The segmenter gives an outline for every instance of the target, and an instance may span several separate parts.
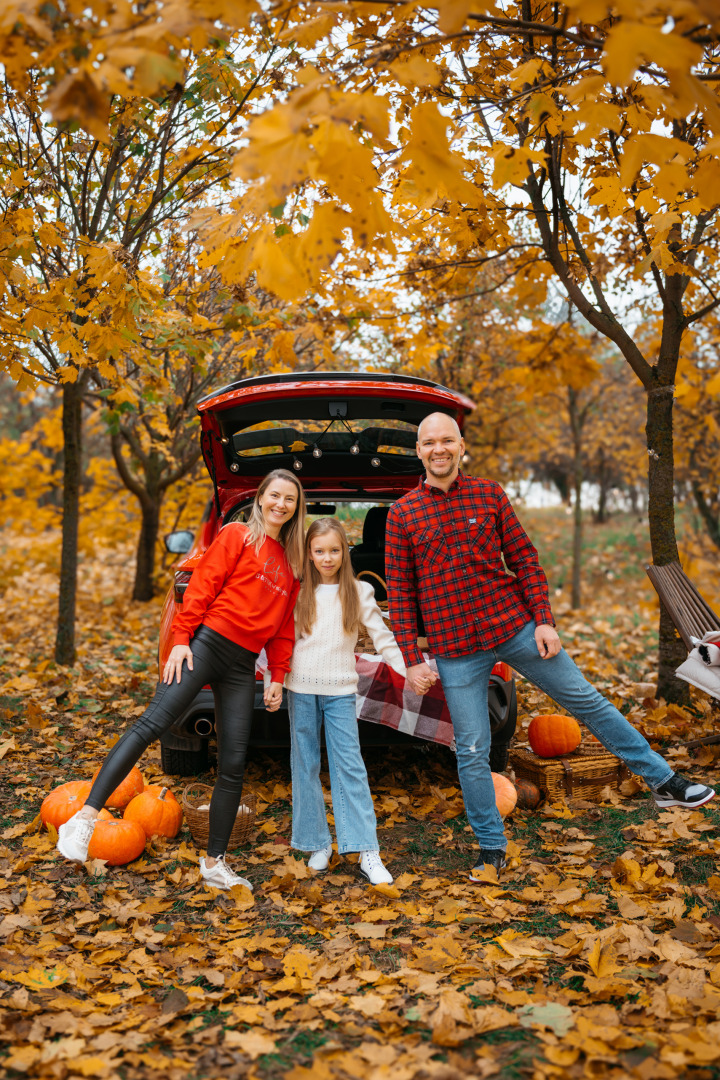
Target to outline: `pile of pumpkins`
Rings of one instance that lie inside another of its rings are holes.
[[[535,717],[531,720],[528,730],[528,738],[532,752],[542,759],[563,757],[577,749],[581,742],[581,728],[574,718],[559,714],[543,714]],[[525,809],[534,809],[541,803],[543,795],[537,785],[526,779],[517,779],[516,784],[518,804]]]
[[[581,742],[581,730],[575,718],[559,714],[544,714],[533,717],[528,729],[528,737],[531,749],[537,756],[545,759],[565,756],[577,749]],[[500,774],[492,773],[497,808],[503,818],[510,814],[516,805],[526,809],[534,809],[541,803],[543,796],[537,785],[525,778],[516,779],[514,784],[507,778]]]
[[[145,786],[142,775],[136,766],[111,794],[104,809],[100,811],[88,851],[88,858],[102,860],[110,865],[123,865],[134,860],[143,852],[147,839],[157,836],[172,838],[179,832],[183,817],[182,808],[168,788],[154,785]],[[83,806],[91,790],[91,781],[70,781],[51,791],[42,802],[40,813],[43,824],[58,829]],[[106,807],[123,811],[123,818],[115,818]]]

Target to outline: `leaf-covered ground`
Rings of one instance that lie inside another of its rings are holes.
[[[139,713],[152,688],[158,604],[135,608],[120,598],[128,567],[119,553],[101,552],[83,567],[81,661],[72,673],[55,669],[51,655],[55,579],[38,568],[7,583],[0,613],[6,632],[0,667],[3,773],[0,830],[0,992],[4,1038],[0,1067],[9,1077],[250,1078],[407,1080],[464,1077],[720,1078],[720,810],[658,812],[642,788],[599,805],[581,801],[515,812],[509,822],[511,867],[499,885],[473,886],[464,876],[475,854],[450,753],[429,745],[367,751],[384,856],[395,877],[394,887],[368,888],[351,859],[335,858],[328,874],[314,876],[290,848],[290,785],[287,753],[253,755],[247,778],[260,799],[259,830],[232,861],[254,882],[255,892],[216,893],[198,884],[198,855],[187,830],[124,868],[76,867],[61,861],[36,820],[41,799],[57,783],[89,776],[128,719]],[[717,747],[690,756],[678,743],[710,733],[717,721],[699,693],[686,711],[652,700],[655,603],[643,576],[641,528],[627,521],[588,531],[586,606],[578,614],[566,611],[567,525],[561,515],[537,515],[532,525],[549,573],[564,643],[593,678],[677,766],[708,782],[717,781]],[[519,743],[531,716],[548,705],[541,695],[521,683]],[[159,755],[154,749],[140,762],[147,783],[161,778]]]

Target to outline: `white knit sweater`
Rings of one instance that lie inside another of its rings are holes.
[[[291,670],[285,679],[285,687],[297,693],[339,696],[356,694],[358,680],[355,663],[356,634],[346,634],[343,628],[342,611],[338,585],[319,584],[316,589],[316,619],[309,636],[298,637],[291,657]],[[373,587],[370,583],[358,581],[357,586],[360,599],[360,618],[372,638],[374,646],[385,662],[400,674],[405,675],[406,669],[400,650],[375,600]]]

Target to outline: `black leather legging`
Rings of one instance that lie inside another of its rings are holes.
[[[193,654],[193,671],[183,664],[180,682],[160,683],[152,700],[143,714],[112,748],[92,786],[87,805],[100,810],[116,786],[124,779],[146,748],[172,726],[190,704],[203,686],[210,684],[215,699],[215,718],[218,752],[218,773],[210,805],[207,855],[214,858],[225,853],[241,797],[246,754],[251,728],[256,686],[254,654],[202,624],[189,644]]]

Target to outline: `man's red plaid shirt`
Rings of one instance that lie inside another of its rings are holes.
[[[417,606],[421,612],[430,651],[441,656],[456,657],[491,648],[509,639],[531,619],[537,624],[555,624],[549,603],[547,578],[539,564],[538,554],[523,529],[503,489],[495,481],[459,475],[447,492],[421,481],[418,487],[399,499],[389,511],[386,535],[386,567],[391,625],[408,667],[419,664],[424,658],[417,645]]]

